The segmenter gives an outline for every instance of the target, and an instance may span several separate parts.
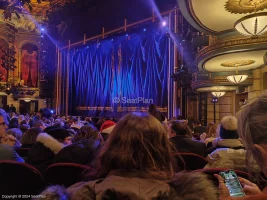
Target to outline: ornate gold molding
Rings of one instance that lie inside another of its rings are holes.
[[[233,85],[232,83],[227,80],[226,76],[224,77],[220,77],[216,78],[216,76],[214,79],[210,80],[193,81],[191,84],[192,89],[196,89],[204,87],[215,86],[229,86]],[[253,84],[253,80],[254,80],[253,76],[249,76],[247,80],[241,84],[245,85],[249,85]]]
[[[229,12],[235,14],[241,14],[252,13],[266,9],[267,5],[267,0],[228,0],[225,5],[225,9]]]
[[[267,43],[267,35],[265,36],[266,35],[256,38],[247,38],[231,40],[226,41],[222,41],[204,48],[198,52],[197,58],[197,62],[198,62],[203,59],[206,55],[216,50],[224,49],[232,47],[244,46],[249,45],[258,44]]]

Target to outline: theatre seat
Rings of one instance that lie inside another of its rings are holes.
[[[92,169],[88,166],[78,164],[74,163],[57,163],[51,165],[46,169],[45,176],[45,182],[50,185],[52,184],[53,185],[57,184],[58,185],[62,185],[66,187],[68,187],[74,184],[83,180],[83,175],[84,175]]]
[[[193,170],[202,169],[208,162],[205,158],[197,154],[184,152],[180,152],[175,154],[177,159],[176,159],[180,168],[182,168],[183,167],[183,170],[191,171]],[[179,159],[179,155],[183,160]],[[182,166],[184,165],[184,167]]]
[[[40,172],[36,169],[28,164],[14,161],[10,161],[6,160],[8,161],[0,161],[0,194],[3,195],[35,195],[40,193],[44,188],[44,180]]]

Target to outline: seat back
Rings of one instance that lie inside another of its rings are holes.
[[[74,184],[83,180],[83,175],[91,170],[91,168],[87,166],[74,163],[58,163],[50,165],[46,170],[45,175],[45,182],[48,184],[53,184],[62,185],[66,187],[68,187]]]
[[[177,155],[181,156],[185,165],[184,166],[184,170],[190,171],[193,170],[202,169],[208,162],[205,158],[197,154],[191,153],[186,153],[178,152],[180,153],[176,153],[177,157],[179,156]],[[178,160],[178,165],[180,165],[179,161]],[[182,165],[182,162],[181,163]]]
[[[7,195],[21,195],[23,194],[28,195],[32,195],[39,194],[44,188],[44,180],[42,176],[38,170],[28,164],[14,161],[10,161],[6,160],[7,161],[0,161],[0,194]]]

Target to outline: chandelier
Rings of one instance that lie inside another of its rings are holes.
[[[218,91],[214,92],[212,92],[212,94],[213,96],[218,98],[224,96],[226,92]]]
[[[242,18],[237,21],[236,22],[234,26],[236,30],[242,34],[242,35],[256,37],[267,32],[267,12],[263,12],[261,13],[257,13],[246,16]]]
[[[234,84],[238,84],[244,81],[248,78],[248,75],[243,75],[238,73],[238,66],[241,64],[237,63],[233,65],[236,67],[236,73],[235,75],[231,75],[226,77],[228,81],[234,83]]]

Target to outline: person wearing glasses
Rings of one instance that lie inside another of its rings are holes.
[[[14,148],[14,146],[16,143],[16,138],[12,135],[5,135],[0,137],[0,160],[13,160],[19,162],[24,162],[24,159],[20,157],[17,153]]]

